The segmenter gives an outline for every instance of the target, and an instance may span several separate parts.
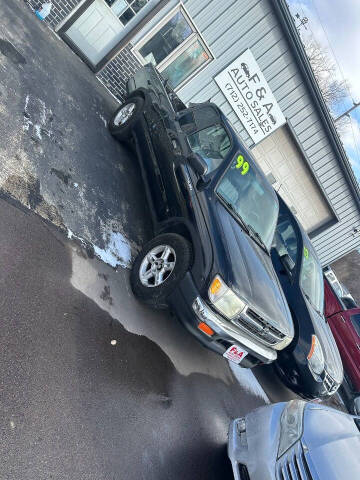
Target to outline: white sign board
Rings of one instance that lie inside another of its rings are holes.
[[[278,128],[287,122],[259,67],[251,51],[248,49],[225,69],[215,77],[215,80],[236,114],[253,140],[255,144],[259,142]]]

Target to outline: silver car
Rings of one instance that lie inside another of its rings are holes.
[[[236,480],[337,480],[360,479],[360,417],[356,417],[319,404],[310,403],[300,400],[293,400],[287,403],[279,403],[259,408],[246,416],[232,421],[229,432],[228,453]]]

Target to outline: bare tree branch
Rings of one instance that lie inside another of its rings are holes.
[[[347,97],[347,90],[348,86],[346,80],[341,81],[336,78],[336,66],[327,53],[316,41],[311,41],[305,44],[305,49],[314,73],[325,100],[330,109],[333,104],[338,102]]]

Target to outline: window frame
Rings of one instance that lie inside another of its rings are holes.
[[[214,60],[215,56],[205,41],[199,30],[190,16],[183,4],[180,2],[177,6],[172,9],[148,32],[134,45],[131,51],[137,59],[142,65],[146,65],[147,63],[140,53],[140,49],[174,16],[179,12],[182,14],[192,30],[192,33],[175,49],[156,66],[156,67],[160,73],[164,70],[178,57],[197,41],[201,44],[208,56],[208,59],[193,72],[184,79],[174,90],[178,91],[196,76]]]
[[[297,243],[298,249],[294,268],[291,270],[285,266],[283,262],[281,261],[285,268],[287,273],[288,272],[290,276],[291,281],[294,282],[296,277],[297,279],[298,275],[300,279],[302,260],[302,255],[303,243],[302,238],[298,231],[296,223],[292,217],[286,213],[282,215],[289,223],[294,230],[295,236]],[[280,213],[279,216],[275,231],[278,227],[279,219],[281,215]],[[277,253],[278,255],[278,250],[274,247]]]
[[[201,129],[198,129],[190,134],[186,134],[186,140],[189,147],[191,151],[195,153],[190,144],[189,137],[190,136],[195,135],[203,131],[213,127],[219,126],[223,129],[227,136],[229,140],[229,147],[228,151],[225,156],[222,160],[223,160],[220,165],[216,168],[207,172],[206,175],[213,175],[223,164],[229,157],[229,155],[233,147],[232,138],[227,129],[226,129],[224,124],[219,120],[219,122],[215,124],[210,125]]]

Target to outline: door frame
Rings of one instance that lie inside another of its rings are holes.
[[[158,4],[123,37],[97,64],[93,64],[89,59],[73,41],[69,37],[66,33],[68,30],[96,0],[84,0],[84,1],[68,19],[63,22],[57,32],[64,42],[68,44],[73,51],[81,58],[94,73],[98,73],[120,52],[143,27],[143,26],[155,16],[170,0],[160,0]]]

